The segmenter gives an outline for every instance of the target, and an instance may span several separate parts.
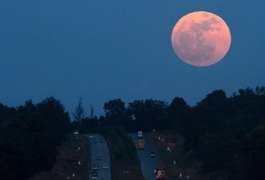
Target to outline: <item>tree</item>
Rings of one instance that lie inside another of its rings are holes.
[[[55,162],[56,152],[56,146],[65,138],[66,132],[68,132],[70,120],[67,112],[65,112],[64,108],[60,102],[54,98],[51,97],[44,100],[40,103],[36,105],[30,100],[25,102],[25,104],[16,108],[10,108],[0,105],[0,119],[4,118],[5,119],[4,123],[0,123],[0,173],[2,179],[11,180],[19,179],[24,180],[28,179],[36,172],[50,169]]]
[[[82,100],[80,97],[77,107],[76,105],[75,113],[73,114],[74,116],[74,120],[80,123],[84,118],[85,118],[86,114],[83,107]]]
[[[220,129],[226,126],[226,121],[227,117],[231,115],[227,97],[226,96],[225,92],[222,90],[216,90],[211,93],[207,95],[205,99],[198,103],[196,107],[193,108],[193,118],[196,119],[197,127],[195,128],[199,129],[200,133],[209,133],[219,131],[223,129]]]
[[[150,131],[155,128],[156,129],[164,129],[168,127],[168,123],[166,120],[166,110],[167,106],[165,102],[163,101],[156,100],[150,99],[146,99],[148,100],[136,100],[130,103],[129,102],[128,110],[130,113],[135,119],[134,121],[136,130]]]
[[[170,127],[179,132],[182,134],[183,134],[183,132],[188,130],[189,126],[188,115],[190,114],[191,108],[191,107],[187,105],[183,98],[175,97],[172,101],[167,110],[168,120],[169,127]]]
[[[263,126],[259,126],[261,127],[258,127],[252,131],[246,134],[245,138],[241,140],[241,144],[238,147],[237,152],[234,156],[233,161],[233,167],[231,167],[232,171],[232,178],[230,179],[250,180],[263,179],[265,178],[265,173],[264,169],[265,163],[265,129]]]
[[[125,127],[129,126],[128,125],[129,116],[126,109],[125,104],[121,99],[115,99],[104,103],[104,107],[106,119],[106,123],[110,125],[114,125],[118,126],[122,125]]]

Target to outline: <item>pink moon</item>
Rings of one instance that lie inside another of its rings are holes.
[[[171,38],[172,46],[174,51],[181,60],[191,65],[200,67],[209,66],[217,63],[224,58],[228,51],[230,47],[231,43],[231,34],[228,26],[222,18],[215,14],[209,12],[201,11],[190,13],[182,17],[175,25],[172,32]]]

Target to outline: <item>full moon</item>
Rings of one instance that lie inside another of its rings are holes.
[[[182,17],[176,24],[173,29],[171,37],[172,46],[175,52],[181,60],[191,65],[200,67],[209,66],[214,64],[220,61],[227,53],[230,47],[231,43],[231,34],[228,26],[224,20],[220,17],[215,14],[209,12],[201,11],[190,13]]]

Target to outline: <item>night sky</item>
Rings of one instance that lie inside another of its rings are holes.
[[[120,98],[127,103],[137,99],[145,99],[152,98],[170,103],[174,97],[182,97],[189,105],[193,106],[213,90],[222,89],[230,96],[239,89],[248,87],[265,86],[265,1],[261,0],[222,0],[218,1],[212,0],[0,0],[0,102],[9,106],[19,106],[31,98],[35,104],[48,97],[53,96],[61,101],[67,111],[73,113],[80,97],[83,99],[83,105],[88,113],[92,104],[97,115],[103,114],[103,103],[112,99]],[[223,60],[213,66],[205,67],[195,67],[182,62],[175,54],[171,46],[171,32],[176,22],[184,15],[193,11],[207,11],[215,13],[224,19],[230,28],[232,39],[231,48]]]

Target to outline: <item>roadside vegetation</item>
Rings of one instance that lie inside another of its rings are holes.
[[[88,139],[86,137],[78,135],[77,136],[71,135],[67,135],[67,137],[56,150],[58,151],[56,161],[54,165],[50,171],[47,171],[41,172],[37,174],[32,178],[29,180],[63,180],[67,179],[84,180],[88,179],[88,173],[90,168],[90,164],[89,147]]]
[[[136,151],[135,146],[125,130],[125,129],[121,128],[117,128],[107,127],[101,130],[101,132],[106,139],[110,148],[111,158],[111,165],[112,179],[119,180],[136,180],[134,179],[140,180],[144,180],[141,173],[140,164],[137,155]]]
[[[25,102],[25,104],[16,108],[7,106],[0,104],[0,171],[1,179],[6,180],[27,180],[38,172],[51,169],[56,159],[57,152],[56,148],[65,138],[66,133],[70,130],[70,119],[67,112],[66,113],[61,103],[53,97],[46,99],[36,105],[30,100]]]
[[[189,106],[182,97],[176,97],[169,103],[164,101],[151,99],[141,100],[135,100],[126,104],[120,99],[116,99],[110,100],[104,103],[105,115],[98,118],[85,118],[80,121],[81,127],[88,126],[92,127],[117,126],[123,127],[129,132],[136,132],[140,130],[144,132],[151,132],[155,128],[157,132],[170,131],[182,140],[183,144],[181,161],[178,161],[178,167],[181,168],[188,165],[192,167],[185,169],[191,169],[195,171],[198,176],[202,177],[206,180],[218,179],[223,180],[245,180],[260,179],[260,177],[265,177],[265,172],[263,169],[265,162],[265,88],[257,86],[255,89],[248,88],[240,89],[231,96],[229,98],[223,90],[215,90],[208,94],[193,107]]]
[[[164,137],[164,142],[156,142],[165,161],[170,163],[171,159],[176,159],[176,166],[172,167],[168,165],[169,173],[174,178],[176,172],[185,171],[205,180],[251,180],[262,179],[265,175],[265,87],[258,86],[254,89],[248,88],[240,89],[229,98],[223,90],[215,90],[207,95],[193,107],[188,105],[182,97],[176,97],[169,103],[164,101],[151,99],[141,100],[135,100],[126,104],[120,99],[110,100],[104,103],[105,114],[99,117],[94,116],[92,106],[88,117],[82,106],[82,100],[79,101],[73,121],[60,102],[52,97],[46,99],[36,105],[30,100],[18,107],[9,107],[0,103],[0,171],[1,179],[8,180],[26,180],[43,171],[49,171],[53,168],[57,169],[56,173],[68,176],[67,167],[62,164],[62,171],[54,162],[60,162],[60,153],[68,154],[71,149],[71,143],[63,142],[69,133],[76,129],[81,133],[102,133],[107,140],[111,151],[113,179],[118,180],[142,179],[139,163],[133,143],[126,133],[141,131],[150,133],[154,129]],[[165,150],[164,144],[172,141],[178,144],[170,155]],[[71,164],[75,163],[74,159],[79,157],[72,157],[73,159],[63,159]],[[64,146],[67,150],[62,151]]]
[[[204,180],[206,179],[199,175],[199,170],[201,166],[201,163],[191,158],[192,152],[193,151],[186,151],[184,145],[184,138],[177,134],[173,131],[170,131],[166,130],[168,131],[156,132],[151,134],[158,151],[158,154],[162,160],[162,162],[166,170],[167,176],[173,179],[177,179],[179,178],[193,180]]]

